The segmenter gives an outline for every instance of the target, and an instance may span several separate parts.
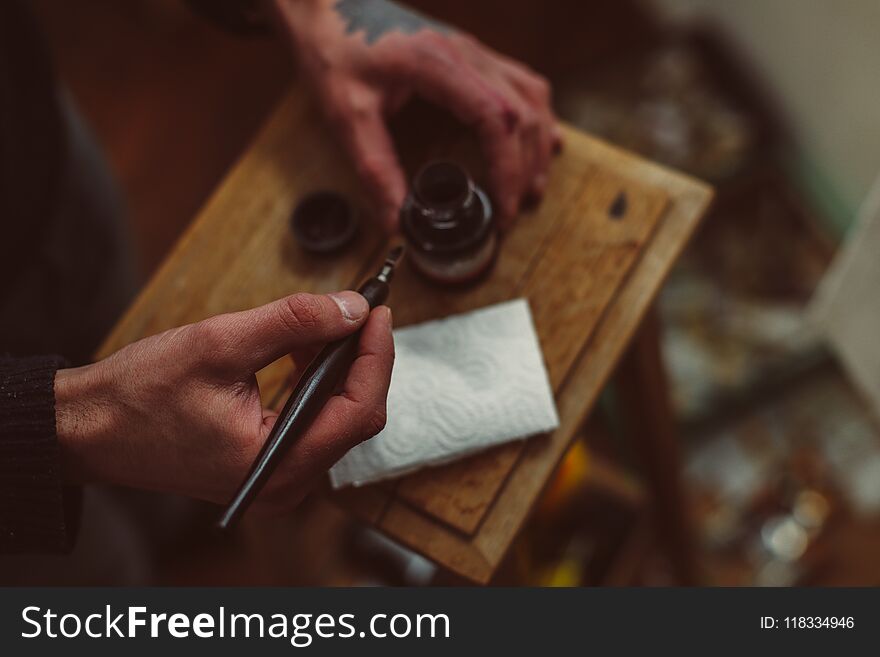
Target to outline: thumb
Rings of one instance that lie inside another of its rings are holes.
[[[363,325],[369,314],[369,305],[362,295],[352,291],[344,291],[327,295],[295,294],[250,310],[217,316],[200,323],[200,329],[215,347],[216,357],[220,364],[237,369],[245,369],[251,374],[303,346],[330,342],[347,336]]]

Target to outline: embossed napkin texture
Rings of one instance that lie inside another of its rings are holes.
[[[394,334],[396,357],[388,399],[388,419],[386,427],[379,435],[349,451],[329,472],[334,488],[352,484],[358,485],[396,476],[427,466],[445,463],[493,446],[555,429],[559,423],[554,400],[528,304],[525,299],[517,299],[471,312],[396,330]]]

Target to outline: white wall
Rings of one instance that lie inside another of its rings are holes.
[[[751,59],[753,67],[763,76],[791,123],[807,167],[816,177],[813,184],[827,188],[813,192],[837,195],[842,203],[838,205],[838,221],[852,214],[865,197],[880,168],[880,0],[651,0],[674,19],[709,18],[724,27],[738,47]]]

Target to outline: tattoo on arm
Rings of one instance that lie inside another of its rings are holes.
[[[372,45],[387,33],[396,30],[410,35],[423,29],[445,32],[451,31],[449,26],[429,18],[415,11],[407,9],[389,0],[338,0],[334,8],[346,24],[346,34],[362,32],[367,43]]]

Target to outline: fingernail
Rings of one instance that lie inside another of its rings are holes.
[[[369,311],[369,307],[367,301],[361,294],[351,291],[343,291],[328,295],[338,306],[344,318],[350,321],[357,321],[364,317]]]
[[[386,306],[384,306],[386,314],[386,320],[389,327],[390,328],[394,327],[393,326],[393,316],[390,307]]]

